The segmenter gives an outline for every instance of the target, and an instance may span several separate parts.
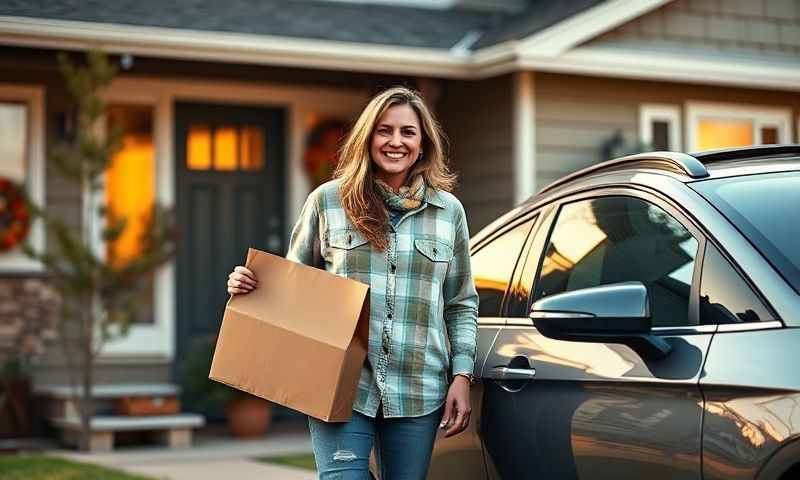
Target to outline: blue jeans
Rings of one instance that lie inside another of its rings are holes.
[[[309,417],[309,426],[317,469],[321,480],[367,480],[370,454],[374,442],[382,480],[425,480],[437,429],[443,414],[443,407],[430,414],[419,417],[395,418],[384,419],[380,414],[380,408],[377,418],[372,418],[354,411],[349,422],[328,423]]]

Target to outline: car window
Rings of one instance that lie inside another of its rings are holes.
[[[714,246],[708,243],[704,257],[701,277],[700,298],[700,324],[717,324],[768,321],[776,319],[774,317],[743,279]]]
[[[531,219],[511,228],[471,255],[471,266],[476,288],[479,295],[479,316],[486,317],[499,317],[503,297],[511,280],[514,268],[519,257],[520,252],[534,221]]]
[[[800,294],[800,248],[797,248],[797,240],[800,234],[800,171],[775,173],[729,177],[703,181],[691,186],[703,195],[728,218],[783,276],[792,286]]]
[[[536,288],[536,299],[562,292],[627,281],[640,281],[647,287],[654,326],[678,326],[689,325],[689,300],[698,242],[686,228],[660,207],[638,198],[615,196],[579,201],[562,206],[547,245]]]

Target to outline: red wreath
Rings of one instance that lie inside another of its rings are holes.
[[[23,195],[16,185],[6,178],[0,178],[0,251],[7,251],[12,249],[25,239],[30,230],[31,216],[27,206]]]

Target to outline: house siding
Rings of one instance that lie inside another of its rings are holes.
[[[695,48],[704,52],[762,54],[798,57],[800,53],[800,3],[795,0],[678,0],[623,25],[592,40],[589,44],[609,44],[620,43],[635,44],[640,47],[650,44],[659,44],[665,47]]]
[[[475,233],[513,206],[512,133],[512,90],[511,75],[480,81],[447,81],[443,86],[441,99],[438,105],[438,116],[450,141],[451,166],[459,175],[459,183],[455,193],[466,209],[470,232]]]
[[[725,103],[763,107],[791,108],[790,139],[797,141],[796,119],[800,113],[800,93],[790,92],[707,86],[687,84],[566,75],[538,72],[536,78],[536,135],[537,187],[541,188],[564,175],[603,160],[601,150],[602,144],[619,130],[628,144],[633,145],[639,138],[639,108],[642,103],[661,103],[679,107],[683,123],[686,102],[697,101]],[[686,134],[681,149],[686,150]]]

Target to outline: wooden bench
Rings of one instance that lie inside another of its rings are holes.
[[[114,449],[115,433],[136,431],[151,432],[155,441],[173,448],[184,448],[191,445],[192,429],[203,426],[205,422],[203,415],[182,413],[157,415],[122,415],[108,414],[103,411],[110,409],[110,402],[120,399],[133,397],[172,398],[180,394],[180,388],[171,384],[150,384],[132,383],[113,385],[95,385],[92,390],[97,413],[90,421],[90,451],[106,451]],[[61,432],[61,437],[65,444],[76,446],[79,440],[80,425],[79,402],[82,388],[65,385],[47,385],[34,387],[34,394],[47,399],[46,414],[48,421]]]

